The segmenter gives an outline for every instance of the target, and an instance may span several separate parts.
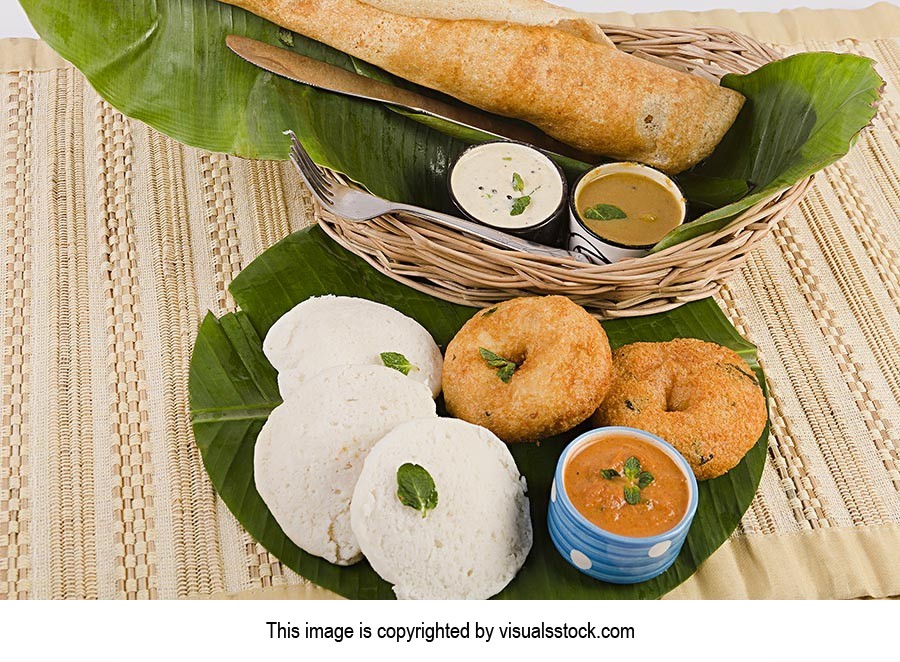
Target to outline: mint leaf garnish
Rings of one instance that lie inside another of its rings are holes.
[[[640,503],[641,497],[641,489],[636,485],[626,485],[624,489],[624,494],[626,502],[630,505],[636,505]]]
[[[512,206],[510,213],[511,216],[515,216],[522,215],[533,200],[529,194],[515,199]]]
[[[509,362],[497,371],[498,376],[502,382],[508,384],[511,380],[514,373],[517,367],[515,363]]]
[[[632,456],[625,461],[623,469],[624,479],[624,496],[627,504],[632,505],[636,505],[641,502],[642,490],[652,484],[655,480],[653,475],[649,472],[642,470],[641,463],[637,458]],[[601,472],[602,479],[610,480],[623,476],[616,469],[603,469]]]
[[[421,466],[416,464],[406,463],[397,469],[397,479],[398,487],[397,496],[401,503],[422,513],[422,518],[426,517],[428,511],[434,509],[438,504],[438,495],[434,481],[428,471]]]
[[[510,383],[514,373],[518,367],[516,363],[498,355],[491,351],[484,348],[480,348],[479,352],[481,356],[487,363],[489,367],[497,369],[498,376],[503,383]]]
[[[512,178],[512,184],[514,191],[519,192],[523,192],[525,187],[524,185],[524,181],[521,176],[518,172],[514,172]]]
[[[419,370],[416,366],[410,363],[406,357],[402,354],[393,352],[384,352],[379,355],[385,367],[391,368],[400,372],[405,375],[409,374],[411,370]]]
[[[497,368],[505,366],[509,361],[493,352],[484,348],[480,348],[479,352],[482,358],[487,362],[490,367]]]
[[[607,221],[628,218],[623,210],[617,206],[606,204],[597,204],[595,206],[585,209],[583,213],[584,218],[590,220]]]
[[[627,459],[624,465],[624,475],[631,480],[637,480],[641,471],[641,465],[637,458],[632,456]]]

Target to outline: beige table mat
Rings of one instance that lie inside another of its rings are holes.
[[[0,336],[0,596],[14,598],[322,597],[323,593],[286,569],[246,534],[211,490],[192,439],[187,408],[187,365],[197,326],[206,309],[221,315],[233,307],[226,285],[261,250],[309,222],[308,204],[287,164],[248,161],[187,148],[114,111],[89,88],[80,74],[34,42],[0,45],[0,137],[3,143]],[[672,597],[881,597],[900,594],[900,218],[900,9],[882,5],[869,11],[840,14],[840,26],[853,25],[866,39],[833,41],[847,36],[816,20],[817,32],[784,50],[824,49],[862,53],[876,59],[889,86],[880,115],[849,157],[820,176],[807,200],[767,239],[720,295],[719,303],[742,332],[759,346],[773,394],[769,460],[758,496],[734,536]],[[790,36],[810,14],[734,17],[744,30]],[[724,14],[690,16],[698,24],[725,23]]]
[[[735,30],[754,37],[765,42],[784,46],[801,44],[810,40],[837,41],[849,38],[866,41],[889,37],[900,36],[900,6],[886,2],[879,2],[864,10],[813,10],[804,8],[780,11],[776,14],[763,12],[739,12],[732,10],[714,10],[702,12],[674,11],[644,14],[630,14],[622,12],[586,14],[601,23],[642,27],[664,26],[686,28],[701,26],[713,26]]]

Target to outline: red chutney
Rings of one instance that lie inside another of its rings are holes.
[[[690,499],[690,489],[687,478],[672,458],[658,447],[639,438],[623,435],[603,438],[582,447],[566,464],[564,478],[566,493],[577,510],[592,523],[608,532],[627,537],[648,537],[661,534],[674,528],[682,519],[687,511]],[[624,464],[632,456],[640,462],[642,472],[649,472],[654,480],[640,490],[640,501],[635,505],[628,504],[625,495],[626,486],[637,485],[637,479],[626,477]],[[613,469],[619,475],[604,479],[602,471]]]

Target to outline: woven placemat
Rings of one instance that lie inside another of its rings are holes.
[[[207,309],[219,315],[234,308],[226,286],[264,248],[310,222],[309,201],[288,164],[244,160],[187,148],[118,113],[97,97],[77,71],[44,53],[40,65],[16,64],[0,42],[0,138],[4,145],[0,320],[0,597],[18,598],[321,597],[323,593],[283,567],[243,531],[211,489],[191,435],[187,399],[188,360],[199,321]],[[819,49],[856,52],[876,59],[889,87],[880,114],[849,157],[819,176],[807,200],[781,224],[721,293],[719,303],[740,331],[759,346],[773,395],[769,460],[758,496],[734,536],[672,597],[880,597],[900,595],[900,220],[900,37],[805,43],[786,50]]]

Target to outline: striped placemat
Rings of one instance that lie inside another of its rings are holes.
[[[309,202],[288,164],[241,160],[187,148],[122,115],[96,96],[78,72],[48,53],[42,45],[0,43],[0,138],[4,146],[0,321],[0,598],[322,597],[323,593],[286,569],[243,531],[211,489],[191,436],[187,398],[188,361],[199,320],[208,309],[219,315],[234,308],[226,286],[264,248],[310,222]],[[722,292],[718,301],[739,330],[758,346],[773,394],[769,460],[758,495],[734,537],[672,597],[878,597],[900,595],[900,256],[900,38],[888,36],[863,40],[806,41],[785,48],[849,51],[875,58],[889,86],[880,114],[849,157],[819,176],[808,198],[772,233]],[[884,21],[883,5],[870,20]]]

